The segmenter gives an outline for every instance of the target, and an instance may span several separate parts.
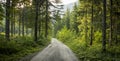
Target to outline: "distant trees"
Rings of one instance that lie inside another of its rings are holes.
[[[30,33],[32,37],[33,35],[34,41],[38,41],[40,38],[41,36],[41,38],[46,37],[47,39],[47,36],[50,30],[50,26],[49,28],[50,22],[49,23],[50,19],[50,16],[49,18],[50,13],[49,11],[49,7],[51,4],[52,3],[47,0],[40,0],[42,1],[37,0],[33,1],[29,0],[6,0],[6,2],[2,1],[0,3],[0,24],[3,23],[4,23],[3,19],[4,21],[4,17],[6,21],[5,22],[5,36],[6,40],[10,40],[11,38],[21,36],[23,37],[30,36]],[[4,29],[4,24],[2,25],[1,25]],[[4,7],[6,11],[4,13]],[[5,13],[5,17],[4,16]],[[4,6],[5,5],[7,6]]]
[[[65,21],[67,29],[70,29],[70,11],[71,10],[67,9]]]
[[[78,26],[79,24],[77,20],[79,19],[77,19],[78,17],[78,12],[77,14],[78,7],[76,3],[75,2],[73,9],[73,11],[69,14],[71,14],[70,17],[70,28],[71,30],[75,30],[76,34],[79,32]]]

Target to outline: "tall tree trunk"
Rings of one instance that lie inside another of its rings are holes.
[[[117,32],[118,34],[117,29],[117,22],[115,25],[115,44],[118,44],[118,35]]]
[[[17,34],[16,33],[15,25],[15,21],[13,23],[13,35]],[[15,16],[14,19],[15,20]]]
[[[22,16],[22,36],[24,36],[24,9],[23,7]]]
[[[48,0],[46,0],[46,16],[45,27],[45,37],[47,37],[48,33]]]
[[[14,2],[12,0],[11,5],[12,3],[11,10],[11,18],[10,22],[11,28],[11,37],[13,37],[13,34],[14,32],[13,28],[14,24],[13,26],[14,22],[13,24],[14,20],[14,8],[15,10],[14,6]]]
[[[41,21],[40,27],[41,25],[40,29],[41,35],[43,33],[42,29],[43,31],[43,17],[44,16],[40,15]],[[41,7],[40,13],[43,13],[43,9],[42,11],[43,7]]]
[[[39,21],[38,24],[38,36],[40,36],[41,30],[41,16],[43,15],[40,15]],[[38,8],[40,8],[38,13],[41,14],[41,9],[41,7]]]
[[[10,33],[9,35],[10,29],[10,25],[9,27],[10,23],[10,0],[7,0],[6,3],[6,16],[5,29],[5,34],[6,40],[8,40],[9,42],[10,38]]]
[[[11,27],[11,38],[13,35],[13,14],[10,16],[12,16],[12,20],[10,21]]]
[[[91,36],[90,41],[90,45],[94,44],[93,43],[93,0],[92,1],[92,8],[91,6],[92,10],[91,21],[91,33],[90,38]]]
[[[104,53],[106,50],[106,0],[103,0],[103,14],[102,27],[102,49]]]
[[[85,18],[86,16],[85,23],[85,37],[86,47],[87,45],[88,40],[87,33],[87,7],[86,9],[86,13]]]
[[[28,28],[26,26],[26,36],[28,36]]]
[[[36,16],[35,17],[35,21],[34,28],[35,26],[34,31],[34,41],[37,41],[38,39],[37,35],[38,25],[38,9],[39,11],[38,6],[38,0],[35,0],[35,10]]]
[[[15,27],[15,8],[13,8],[13,34],[14,36],[16,32]]]
[[[19,37],[21,34],[21,13],[19,13]]]
[[[113,34],[111,33],[113,32],[112,25],[112,21],[113,23],[112,18],[112,7],[113,3],[112,5],[112,0],[110,0],[110,37],[109,44],[111,47],[111,43],[113,39],[111,38],[113,38]]]
[[[41,31],[41,21],[39,21],[39,24],[38,29],[39,33],[38,33],[40,37]]]
[[[115,31],[115,44],[118,44],[118,30],[119,32],[118,27],[118,23],[117,23],[119,18],[119,14],[116,15],[117,19],[116,17],[115,28],[116,28]],[[119,2],[117,2],[117,9],[116,7],[118,13],[119,11]]]

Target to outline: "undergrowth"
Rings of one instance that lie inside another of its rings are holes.
[[[19,60],[23,57],[27,55],[29,55],[33,53],[37,52],[44,48],[48,43],[48,40],[50,40],[43,37],[40,37],[42,38],[35,42],[36,41],[32,41],[34,40],[30,37],[17,37],[13,38],[9,41],[7,41],[5,40],[3,35],[0,35],[0,61],[18,61]]]
[[[84,40],[84,36],[81,36],[74,33],[76,32],[72,31],[71,31],[65,28],[64,28],[57,33],[57,38],[64,43],[73,50],[73,51],[76,55],[80,61],[120,61],[120,44],[111,46],[110,45],[109,47],[107,43],[107,50],[106,52],[102,52],[102,41],[101,43],[100,39],[96,39],[93,41],[93,45],[91,46],[89,45],[89,41],[88,39],[88,44],[86,44],[86,42]],[[99,35],[100,34],[101,35],[98,31],[96,34]],[[100,38],[100,36],[97,36],[95,37]]]

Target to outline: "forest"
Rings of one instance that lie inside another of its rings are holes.
[[[0,61],[19,61],[23,58],[30,55],[37,54],[35,53],[41,51],[45,48],[50,44],[52,38],[56,38],[57,39],[61,42],[63,43],[70,48],[78,59],[80,61],[120,61],[120,0],[78,0],[76,4],[75,2],[74,5],[72,9],[68,8],[64,12],[64,5],[59,3],[62,3],[61,0],[0,0]],[[25,61],[29,61],[31,60],[27,60]]]

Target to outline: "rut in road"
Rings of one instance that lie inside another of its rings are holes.
[[[61,42],[54,38],[52,38],[51,44],[47,45],[49,46],[47,47],[42,51],[40,52],[35,56],[30,60],[32,61],[78,61],[78,60],[74,53],[65,45]]]

